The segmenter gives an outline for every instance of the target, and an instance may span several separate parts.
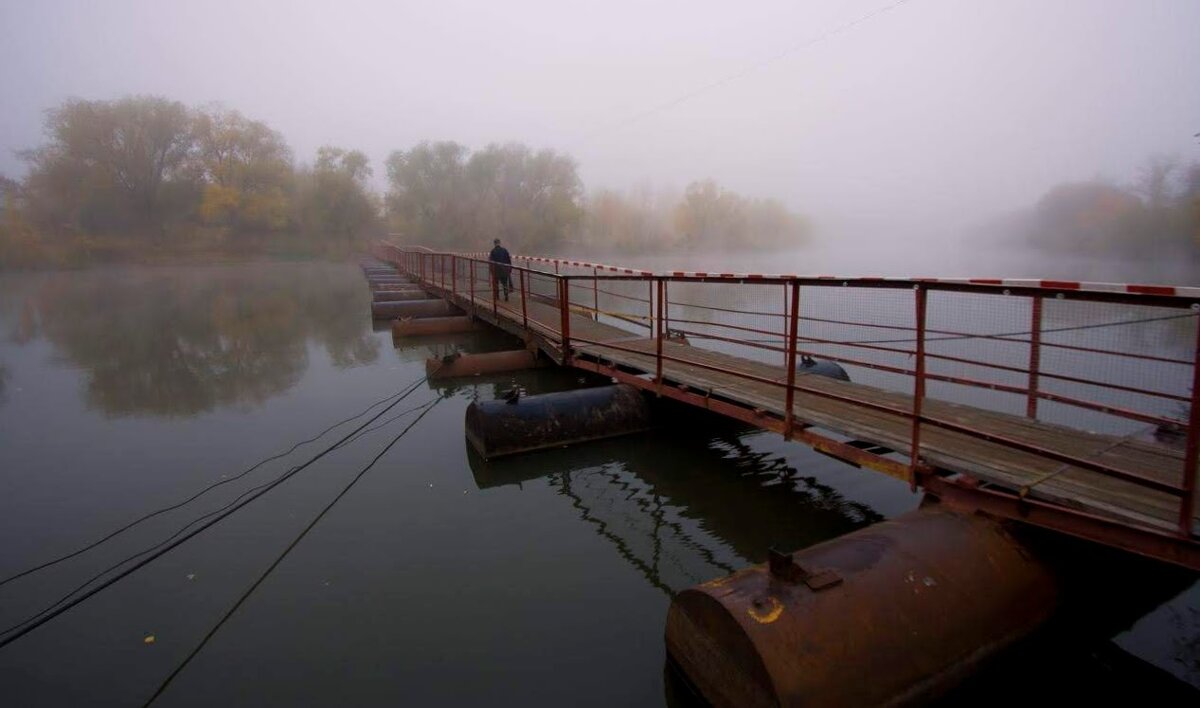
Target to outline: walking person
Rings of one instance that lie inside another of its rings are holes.
[[[492,270],[494,281],[502,288],[505,301],[509,300],[509,294],[512,288],[511,283],[511,257],[508,250],[501,245],[501,241],[497,237],[494,241],[494,246],[489,255],[489,260],[492,264]]]

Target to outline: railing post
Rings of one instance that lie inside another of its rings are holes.
[[[800,285],[798,281],[793,281],[790,288],[791,292],[790,311],[788,322],[786,353],[787,385],[785,393],[785,428],[784,435],[785,439],[790,440],[794,430],[794,405],[796,370],[796,360],[798,345],[799,302],[800,292]],[[785,303],[787,289],[785,284]]]
[[[662,296],[665,303],[664,307],[662,311],[662,316],[664,320],[664,333],[669,332],[669,298],[668,281],[664,278],[662,281]]]
[[[521,294],[522,318],[523,328],[528,329],[527,304],[526,271],[523,269],[519,271],[520,278]]]
[[[570,360],[570,327],[569,296],[569,283],[567,278],[560,276],[558,281],[558,285],[560,306],[560,325],[563,365],[567,365]]]
[[[911,445],[910,452],[910,489],[915,492],[917,487],[917,469],[919,462],[920,436],[920,426],[925,388],[925,340],[927,293],[922,283],[915,286],[916,351],[916,369],[913,395]]]
[[[651,278],[648,282],[648,309],[649,318],[648,322],[650,326],[649,330],[652,336],[656,330],[654,327],[654,317],[655,313],[654,308],[655,279]]]
[[[663,352],[664,330],[664,291],[665,285],[663,280],[657,278],[653,280],[657,285],[658,296],[657,301],[658,315],[654,323],[656,327],[656,370],[655,381],[657,385],[657,391],[660,396],[663,382]]]
[[[593,293],[594,297],[593,318],[597,322],[599,318],[598,291],[598,269],[593,266]]]
[[[469,276],[468,280],[469,292],[469,296],[472,307],[472,315],[476,315],[475,308],[475,292],[476,288],[475,283],[475,261],[472,257],[468,259],[469,269]]]
[[[457,255],[451,255],[451,292],[454,299],[456,300],[457,296],[457,262],[458,258]]]
[[[1193,376],[1186,443],[1179,524],[1180,536],[1191,537],[1193,524],[1192,520],[1195,514],[1195,493],[1197,470],[1197,463],[1200,458],[1200,321],[1197,321],[1197,331],[1193,359]]]
[[[496,303],[499,297],[499,286],[497,270],[495,265],[490,262],[488,264],[493,303],[493,310],[496,311]]]
[[[1042,321],[1043,299],[1041,295],[1035,295],[1032,299],[1031,330],[1027,408],[1027,417],[1037,419],[1038,391],[1040,364],[1040,352]]]

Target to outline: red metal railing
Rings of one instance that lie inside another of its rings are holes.
[[[1040,285],[984,281],[693,274],[654,274],[634,269],[566,260],[516,257],[512,268],[519,307],[499,298],[490,263],[479,254],[437,253],[382,244],[376,252],[475,312],[485,306],[495,320],[503,316],[525,330],[544,333],[565,364],[581,354],[594,359],[597,348],[654,357],[652,386],[661,393],[670,375],[663,364],[680,364],[782,389],[784,404],[777,428],[788,438],[801,434],[794,410],[798,392],[909,420],[908,479],[915,489],[927,472],[922,459],[922,432],[931,426],[1151,489],[1179,500],[1176,536],[1192,540],[1197,462],[1200,455],[1200,329],[1195,322],[1200,298],[1149,287],[1092,289],[1064,283]],[[1151,477],[1106,462],[929,415],[926,405],[931,383],[941,386],[937,398],[973,390],[1012,399],[984,399],[963,393],[966,404],[991,410],[1017,409],[1030,420],[1050,416],[1056,425],[1073,425],[1069,409],[1096,415],[1115,433],[1132,422],[1185,430],[1183,463],[1176,482]],[[886,377],[870,385],[907,395],[904,406],[884,398],[873,400],[807,385],[796,373],[800,356],[839,362],[866,376]],[[727,353],[759,362],[770,356],[783,371],[777,376],[675,356],[663,344],[680,335],[720,347]],[[620,341],[600,340],[572,330],[572,314],[654,340],[652,352]],[[1186,339],[1177,355],[1137,338],[1109,334],[1141,326]],[[553,321],[530,312],[530,302],[553,307]],[[872,337],[864,333],[883,330],[897,333],[898,337]],[[1056,404],[1053,411],[1038,406],[1042,401]],[[732,293],[753,293],[740,301]]]

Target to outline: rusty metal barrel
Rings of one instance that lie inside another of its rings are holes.
[[[472,331],[475,327],[474,319],[465,316],[411,318],[397,319],[392,322],[392,332],[394,337],[400,337],[445,334],[459,333]]]
[[[382,302],[373,302],[372,307],[372,316],[377,319],[439,317],[444,317],[463,314],[458,308],[443,300],[434,298],[413,300]]]
[[[651,428],[650,406],[646,398],[632,386],[622,384],[527,396],[517,396],[490,401],[475,401],[467,409],[465,419],[466,437],[474,449],[485,459],[639,432]]]
[[[429,299],[429,295],[424,291],[417,288],[409,289],[385,290],[377,290],[372,293],[373,301],[378,302],[387,302]]]
[[[431,357],[426,360],[426,371],[430,379],[438,379],[480,375],[522,370],[544,366],[548,363],[538,356],[536,352],[527,350],[506,351],[471,354],[455,354],[443,357]]]
[[[713,706],[858,706],[911,703],[932,698],[964,678],[978,663],[1041,626],[1058,607],[1062,589],[1051,569],[999,522],[979,515],[965,515],[933,505],[792,554],[772,553],[770,562],[683,591],[673,599],[667,617],[666,640],[669,656]]]

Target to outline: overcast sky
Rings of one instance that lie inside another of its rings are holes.
[[[423,140],[453,139],[473,147],[509,140],[566,151],[576,158],[587,187],[679,187],[708,176],[742,193],[776,197],[817,218],[848,217],[881,223],[977,217],[1026,205],[1056,182],[1100,176],[1127,182],[1151,152],[1200,160],[1200,155],[1200,15],[1198,0],[907,0],[676,1],[414,2],[221,2],[0,0],[0,172],[19,176],[22,164],[11,152],[40,142],[43,111],[71,96],[100,100],[130,94],[159,94],[194,105],[217,101],[281,130],[300,159],[309,159],[322,143],[362,149],[372,156],[379,186],[387,153]]]

